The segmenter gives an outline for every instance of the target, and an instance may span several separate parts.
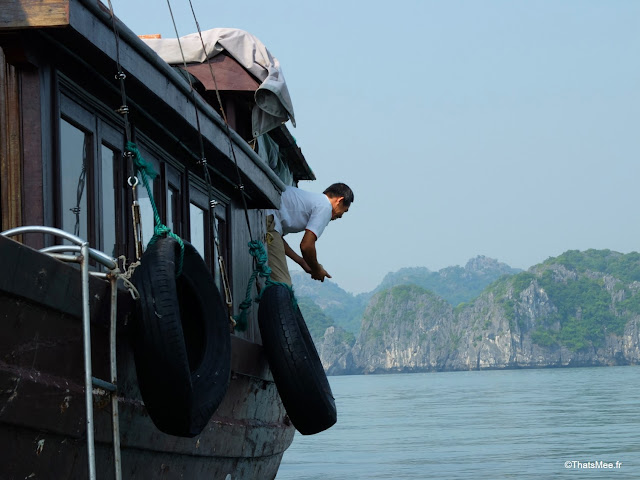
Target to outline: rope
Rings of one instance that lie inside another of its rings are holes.
[[[114,34],[116,46],[116,57],[117,73],[114,78],[119,81],[121,97],[121,106],[116,111],[123,116],[125,129],[125,136],[127,142],[131,140],[131,130],[128,118],[129,109],[126,102],[127,98],[125,88],[125,83],[126,75],[122,70],[120,59],[120,39],[113,8],[111,0],[108,0],[109,10],[112,23],[112,29]]]
[[[248,211],[247,196],[236,156],[230,128],[223,106],[218,88],[216,79],[203,38],[201,29],[191,0],[188,0],[198,32],[205,58],[209,66],[209,70],[213,81],[217,99],[219,104],[229,145],[230,155],[233,159],[238,180],[237,189],[239,190],[244,212],[245,219],[250,239],[249,246],[250,253],[253,258],[254,270],[248,283],[245,300],[239,305],[240,313],[232,318],[236,323],[235,328],[241,331],[246,330],[248,310],[252,304],[251,297],[252,284],[255,280],[258,295],[254,301],[259,302],[266,288],[273,285],[281,285],[289,289],[294,307],[297,303],[291,286],[285,283],[270,281],[271,269],[266,265],[267,254],[261,241],[254,241]],[[210,205],[213,205],[212,200],[211,185],[207,163],[204,153],[204,149],[197,108],[196,106],[196,120],[200,137],[201,163],[204,167],[205,179],[207,181]],[[171,7],[170,0],[166,0],[171,16],[182,57],[184,69],[188,72],[185,58]],[[258,275],[267,279],[262,290],[257,280]],[[187,75],[192,96],[195,104],[195,92],[189,75]],[[214,238],[217,242],[217,231],[214,218],[210,222],[214,230]]]
[[[216,96],[224,123],[224,128],[228,141],[230,154],[233,159],[238,180],[236,187],[239,191],[243,206],[250,239],[253,240],[253,236],[250,221],[248,214],[248,207],[246,198],[247,194],[245,190],[237,160],[233,143],[231,136],[231,131],[225,111],[222,102],[218,88],[217,82],[209,57],[203,38],[201,29],[191,0],[189,2],[198,33],[205,59],[209,67],[209,69],[214,85]],[[178,39],[179,46],[181,44]],[[186,71],[186,62],[185,69]]]
[[[183,67],[190,87],[190,91],[194,108],[200,152],[200,159],[197,163],[203,167],[203,174],[207,188],[209,205],[208,214],[208,220],[209,232],[213,239],[214,246],[212,256],[215,256],[217,251],[217,262],[220,274],[225,291],[225,302],[229,311],[230,322],[233,330],[235,327],[235,321],[233,318],[233,301],[225,266],[220,246],[218,229],[215,214],[215,206],[219,203],[214,198],[211,177],[209,172],[209,168],[205,154],[203,136],[199,116],[199,112],[196,100],[196,92],[191,79],[191,75],[188,71],[185,57],[177,27],[171,6],[170,0],[166,0],[174,28],[183,63]],[[216,92],[225,124],[227,121],[216,85]],[[212,272],[215,278],[216,262],[214,261],[212,265]],[[199,27],[192,4],[191,7],[199,31]],[[207,58],[206,50],[203,43],[203,49]],[[209,62],[210,71],[211,66]]]
[[[154,234],[148,245],[154,244],[159,238],[169,236],[176,240],[180,246],[180,255],[178,261],[176,276],[180,276],[182,272],[184,253],[184,243],[180,237],[171,231],[171,229],[162,223],[153,195],[148,179],[150,178],[153,180],[157,175],[151,164],[144,160],[139,151],[135,143],[128,141],[126,149],[133,154],[132,159],[136,173],[139,174],[146,189],[153,210],[155,223],[154,228]]]
[[[115,40],[115,45],[117,73],[114,78],[119,82],[121,105],[115,111],[122,116],[124,124],[124,133],[126,142],[132,141],[131,127],[128,116],[130,111],[127,102],[125,83],[127,77],[122,68],[120,57],[120,38],[113,7],[111,0],[108,0],[109,10],[112,28]],[[142,255],[143,249],[143,245],[142,230],[140,222],[140,213],[136,186],[138,181],[135,175],[136,168],[133,162],[133,153],[125,151],[122,157],[128,160],[130,171],[128,183],[131,188],[132,203],[131,207],[132,211],[132,219],[135,250],[136,259],[139,261]]]
[[[228,140],[230,155],[234,162],[238,182],[236,187],[240,193],[246,223],[250,240],[250,252],[254,257],[254,271],[249,282],[246,299],[240,306],[240,314],[231,317],[232,323],[232,328],[244,331],[247,327],[247,310],[251,304],[251,282],[256,280],[258,273],[269,281],[270,270],[265,274],[266,253],[264,253],[264,259],[261,266],[257,264],[251,246],[254,242],[249,215],[245,189],[236,156],[230,128],[220,95],[216,79],[203,38],[201,29],[191,0],[189,3],[200,40],[205,59],[209,67],[209,71],[213,80],[216,96],[224,124],[224,129]],[[210,206],[214,206],[207,161],[205,156],[197,108],[196,106],[196,119],[198,130],[200,134],[201,162],[204,168],[205,179],[207,183]],[[168,5],[182,57],[184,70],[186,71],[195,107],[195,91],[187,67],[175,21],[169,0],[166,1]],[[225,291],[226,301],[231,315],[233,307],[233,303],[228,286],[228,280],[226,276],[226,271],[223,266],[221,254],[219,255],[220,271],[226,286]],[[213,228],[214,240],[218,245],[218,234],[214,215],[212,219],[212,209],[210,209],[210,224]],[[256,282],[256,288],[261,298],[260,285]]]
[[[256,280],[258,276],[266,278],[264,287],[253,300],[258,303],[268,287],[277,285],[282,286],[288,289],[292,300],[292,304],[294,308],[298,305],[291,285],[283,282],[277,282],[270,279],[271,271],[267,264],[268,256],[266,251],[262,242],[258,241],[251,241],[248,243],[250,255],[254,258],[256,266],[247,284],[246,295],[245,300],[239,305],[240,313],[233,318],[237,322],[236,329],[240,331],[246,330],[247,326],[247,317],[252,301],[251,297],[252,283]]]
[[[140,261],[133,262],[127,267],[126,263],[128,259],[123,254],[117,258],[122,261],[122,269],[118,268],[116,269],[115,274],[118,278],[122,279],[123,282],[129,291],[131,295],[134,300],[138,300],[140,296],[139,292],[130,280],[131,279],[136,268],[140,265]]]

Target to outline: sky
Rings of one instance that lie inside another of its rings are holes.
[[[348,213],[327,227],[317,243],[318,259],[339,286],[352,293],[372,291],[388,273],[404,267],[425,267],[435,271],[484,255],[524,270],[568,250],[609,249],[623,253],[640,250],[640,36],[638,32],[640,2],[633,0],[450,0],[340,1],[306,2],[297,0],[237,1],[191,0],[201,29],[228,27],[244,29],[260,39],[281,64],[293,103],[297,127],[288,125],[318,180],[299,184],[302,189],[321,193],[331,182],[345,182],[354,190],[355,200]],[[161,33],[164,38],[176,38],[167,3],[112,0],[115,13],[137,34]],[[170,0],[179,36],[197,32],[188,0]],[[288,235],[285,239],[297,250],[301,236]]]

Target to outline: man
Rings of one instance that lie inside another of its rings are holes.
[[[286,255],[301,266],[305,272],[309,273],[313,279],[321,281],[331,276],[318,261],[315,244],[330,221],[341,218],[343,214],[347,212],[354,199],[353,191],[343,183],[335,183],[329,187],[321,194],[312,193],[293,187],[287,187],[282,195],[280,210],[267,210],[267,238],[268,262],[272,272],[270,280],[292,284],[286,261]],[[303,231],[304,235],[300,244],[301,257],[292,249],[283,238],[287,233],[297,233]]]

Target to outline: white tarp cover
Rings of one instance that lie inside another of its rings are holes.
[[[278,126],[290,119],[295,128],[295,121],[293,108],[288,89],[279,62],[256,37],[243,30],[228,28],[216,28],[201,32],[208,58],[213,57],[219,53],[225,51],[247,70],[262,82],[255,93],[255,105],[252,112],[252,124],[253,136],[257,137]],[[184,65],[180,48],[181,44],[186,63],[203,63],[207,59],[198,33],[193,33],[177,39],[144,39],[142,40],[170,65]]]

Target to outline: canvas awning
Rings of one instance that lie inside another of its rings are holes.
[[[198,33],[187,35],[177,39],[161,39],[151,38],[142,40],[170,65],[183,65],[182,51],[190,73],[197,77],[207,89],[215,89],[206,60],[214,61],[220,53],[225,52],[256,78],[255,105],[252,111],[252,133],[255,138],[277,127],[289,120],[295,128],[295,120],[291,98],[279,62],[256,37],[242,30],[227,28],[216,28],[201,32],[206,54]],[[222,55],[216,67],[235,69],[232,61],[226,64]],[[239,90],[251,90],[251,84],[246,84]],[[216,72],[216,82],[221,90],[218,77]]]

